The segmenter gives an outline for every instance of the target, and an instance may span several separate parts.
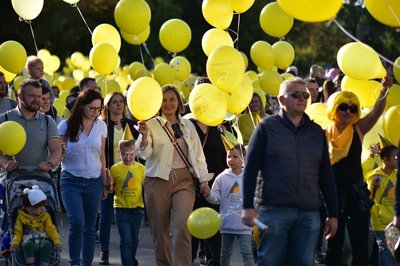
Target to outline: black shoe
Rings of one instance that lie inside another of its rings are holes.
[[[109,265],[109,252],[107,251],[103,252],[101,252],[100,257],[100,259],[99,264],[102,265]]]
[[[318,252],[317,252],[316,256],[315,254],[314,262],[317,264],[325,264],[325,254]]]
[[[207,265],[207,259],[205,255],[204,255],[200,257],[200,264],[203,265]]]

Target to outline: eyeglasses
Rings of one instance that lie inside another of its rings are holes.
[[[356,105],[349,105],[345,103],[341,103],[338,107],[339,110],[344,112],[348,110],[352,113],[354,114],[358,112],[358,106]]]
[[[89,106],[89,110],[92,112],[93,112],[97,113],[101,111],[102,107],[93,107]]]
[[[306,100],[310,97],[310,93],[306,92],[305,92],[293,91],[295,92],[287,93],[286,94],[286,95],[290,95],[291,96],[295,99],[299,99],[301,97]]]

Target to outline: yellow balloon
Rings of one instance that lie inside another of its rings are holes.
[[[81,52],[77,51],[75,52],[71,55],[71,64],[76,67],[79,68],[84,64],[85,58],[83,54]]]
[[[9,83],[10,82],[16,77],[16,74],[10,72],[6,70],[0,65],[0,71],[3,72],[5,79],[5,81]]]
[[[64,90],[60,91],[59,95],[59,99],[63,101],[66,101],[66,99],[69,95],[70,94],[70,90]]]
[[[61,81],[57,79],[58,80],[54,80],[52,85],[55,86],[57,86],[59,88],[60,92],[65,89],[63,87],[63,86]]]
[[[187,48],[191,40],[191,30],[188,24],[182,20],[178,19],[170,19],[164,23],[161,27],[159,32],[159,36],[160,42],[165,49],[170,52],[177,53],[182,51]]]
[[[159,56],[155,58],[156,65],[157,64],[164,62],[165,62],[163,58]]]
[[[328,119],[327,114],[327,105],[324,103],[314,103],[307,107],[306,112],[309,116],[311,120],[320,125],[323,129],[327,128],[327,126],[332,122]]]
[[[386,139],[391,143],[394,145],[398,145],[400,138],[400,105],[396,105],[391,107],[385,112],[383,122],[383,127]]]
[[[378,55],[371,47],[365,44],[360,43],[356,42],[351,42],[341,47],[338,52],[337,57],[337,61],[340,68],[346,75],[354,79],[363,80],[367,80],[377,78],[382,78],[386,76],[386,71],[382,64]]]
[[[203,16],[208,23],[213,26],[220,29],[227,29],[230,25],[232,21],[233,17],[233,10],[230,4],[229,0],[203,0],[202,5],[202,12]]]
[[[240,14],[245,12],[253,5],[255,0],[230,0],[230,3],[231,7],[235,12]]]
[[[253,81],[256,80],[258,81],[258,76],[257,72],[256,72],[252,70],[249,70],[244,73]]]
[[[173,70],[175,79],[182,81],[188,78],[191,72],[191,65],[190,63],[185,57],[181,56],[176,56],[171,60],[169,64],[172,69]]]
[[[293,74],[286,72],[284,73],[281,74],[281,75],[284,81],[285,80],[286,80],[290,78],[295,77]]]
[[[104,82],[98,83],[98,84],[101,90],[101,93],[103,98],[108,94],[112,92],[122,92],[119,84],[116,80],[112,79],[106,79],[102,81]]]
[[[162,103],[163,97],[162,91],[160,85],[153,79],[149,77],[143,77],[134,81],[130,86],[127,93],[127,100],[128,106],[130,111],[136,119],[141,120],[146,120],[151,118],[156,115],[160,108]]]
[[[57,111],[58,114],[62,114],[64,109],[66,105],[66,104],[65,100],[60,98],[56,98],[55,100],[54,98],[53,106]]]
[[[13,8],[18,15],[25,20],[29,21],[35,19],[41,12],[43,8],[44,2],[44,0],[11,0]]]
[[[204,34],[202,38],[202,48],[204,52],[207,56],[216,48],[220,46],[225,45],[233,47],[233,41],[230,35],[227,31],[220,29],[216,28],[212,28],[205,33]]]
[[[270,69],[272,68],[274,64],[275,58],[274,52],[272,47],[268,42],[264,41],[256,41],[251,47],[250,52],[250,56],[255,65],[264,69]]]
[[[275,96],[279,94],[279,89],[280,85],[283,81],[283,80],[279,73],[276,72],[272,70],[264,70],[259,77],[259,81],[261,89],[262,89],[267,93]]]
[[[299,20],[306,22],[320,22],[328,20],[334,18],[339,11],[343,3],[343,0],[304,0],[300,1],[296,0],[277,0],[278,3],[283,10],[289,15]]]
[[[229,46],[221,46],[213,50],[213,51],[208,58],[206,65],[207,74],[212,83],[217,87],[225,92],[229,92],[236,87],[237,87],[242,80],[245,69],[245,65],[241,53],[235,49]]]
[[[243,60],[245,64],[245,71],[247,69],[248,65],[248,59],[247,55],[243,52],[240,52],[243,58]]]
[[[131,34],[138,34],[144,30],[150,24],[151,16],[151,11],[149,6],[146,1],[142,0],[120,0],[117,4],[114,11],[114,18],[117,25],[122,31]]]
[[[0,64],[3,68],[9,72],[16,74],[21,73],[25,65],[27,57],[27,54],[25,49],[19,42],[13,41],[5,41],[7,42],[3,42],[0,46]]]
[[[62,0],[65,2],[73,5],[74,4],[78,3],[80,0]]]
[[[363,163],[370,155],[370,144],[375,144],[379,143],[380,139],[379,135],[384,136],[385,136],[383,129],[383,116],[380,116],[378,120],[369,132],[364,136],[362,144],[362,152],[361,159]],[[361,117],[364,117],[372,110],[368,108],[364,108],[361,113]]]
[[[122,92],[125,93],[127,89],[129,84],[128,81],[127,77],[125,76],[120,76],[116,78],[116,80],[118,83],[120,87]]]
[[[75,69],[72,71],[72,75],[74,79],[74,80],[78,81],[82,80],[85,76],[85,74],[83,70],[81,69]]]
[[[113,26],[109,24],[105,23],[99,25],[93,30],[92,37],[92,45],[94,46],[99,43],[105,42],[110,44],[113,46],[117,53],[119,52],[121,45],[121,38],[119,33],[117,29]]]
[[[25,145],[26,141],[26,133],[24,128],[18,123],[14,121],[6,121],[0,125],[0,151],[10,156],[14,156],[22,150]]]
[[[137,70],[142,69],[146,69],[146,68],[141,62],[136,61],[132,62],[129,66],[129,74],[134,81],[135,78],[134,77],[136,73]]]
[[[219,125],[224,121],[227,110],[227,94],[217,89],[214,85],[207,83],[203,83],[194,87],[189,96],[189,103],[190,109],[196,118],[201,122],[209,126],[215,126]]]
[[[55,55],[51,55],[49,59],[48,57],[48,63],[46,69],[47,69],[52,73],[56,72],[60,67],[61,63],[59,57]]]
[[[398,57],[395,61],[393,67],[393,73],[395,78],[399,83],[400,81],[400,57]]]
[[[356,94],[359,99],[361,107],[372,107],[375,103],[379,96],[382,86],[379,82],[372,80],[371,81],[365,80],[359,80],[353,79],[347,76],[344,76],[341,82],[341,87],[343,91],[350,91]]]
[[[271,36],[276,37],[282,37],[286,35],[290,31],[292,27],[294,22],[294,18],[283,11],[277,2],[271,2],[265,6],[262,10],[260,14],[260,18],[259,19],[261,27],[265,33]]]
[[[399,22],[400,14],[400,1],[396,0],[365,0],[364,3],[368,11],[375,19],[384,24],[389,26],[396,27],[400,27],[400,20]]]
[[[181,86],[181,90],[184,97],[187,103],[188,99],[189,101],[189,96],[195,85],[195,82],[197,78],[196,76],[190,76],[185,80],[184,80]]]
[[[174,70],[171,68],[173,67],[166,63],[159,63],[161,64],[157,64],[153,71],[154,77],[155,80],[162,86],[166,85],[167,84],[171,84],[174,82],[175,74]]]
[[[274,62],[275,66],[279,68],[284,70],[292,64],[295,56],[295,52],[294,49],[291,44],[285,41],[278,41],[272,45],[272,48],[275,56],[273,57],[275,58]]]
[[[247,75],[243,75],[243,79],[239,85],[237,87],[233,89],[228,97],[227,102],[227,109],[228,113],[234,114],[237,115],[241,113],[249,104],[252,98],[253,93],[253,89],[252,82],[248,76]]]
[[[121,31],[121,35],[124,40],[130,44],[135,45],[139,45],[146,42],[150,34],[150,25],[148,25],[143,31],[138,34],[131,34]]]
[[[391,87],[390,88],[389,93],[387,97],[386,108],[387,109],[393,106],[398,105],[400,104],[400,86],[396,84],[395,84]]]
[[[91,66],[92,64],[93,69],[103,75],[107,75],[111,73],[117,67],[118,61],[118,54],[114,47],[111,44],[102,42],[104,43],[99,43],[92,47],[92,48],[89,55]]]
[[[16,76],[13,81],[13,87],[18,91],[20,84],[26,79],[22,76]],[[1,72],[1,68],[0,66],[0,70]]]
[[[153,74],[148,70],[143,68],[141,68],[137,70],[132,78],[135,80],[142,77],[149,77],[153,78]]]
[[[188,218],[187,222],[187,226],[190,233],[195,237],[199,239],[206,239],[211,237],[217,233],[220,229],[222,220],[218,213],[214,210],[210,208],[206,207],[202,207],[197,209],[192,212]]]
[[[70,91],[76,84],[75,80],[70,77],[66,76],[60,76],[59,80],[62,82],[62,86],[63,90],[67,90]]]
[[[51,54],[47,49],[41,48],[43,49],[41,49],[37,52],[37,56],[43,60],[44,62],[48,60],[49,58],[50,60]]]

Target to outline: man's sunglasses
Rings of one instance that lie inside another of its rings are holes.
[[[287,93],[286,94],[291,96],[295,99],[299,99],[301,97],[307,100],[310,96],[310,93],[306,92],[305,92],[293,91],[295,92]]]
[[[352,113],[354,114],[358,112],[358,106],[356,105],[349,105],[345,103],[341,103],[338,107],[339,110],[344,112],[348,110]]]

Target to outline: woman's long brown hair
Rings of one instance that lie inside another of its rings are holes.
[[[79,139],[79,134],[83,127],[83,107],[88,104],[95,100],[101,100],[101,107],[103,107],[103,99],[100,93],[94,90],[85,90],[80,93],[77,98],[73,108],[72,107],[71,116],[67,119],[68,125],[66,135],[71,142],[77,142]]]

